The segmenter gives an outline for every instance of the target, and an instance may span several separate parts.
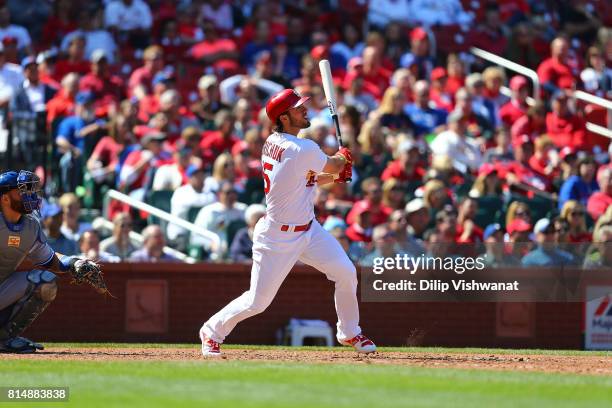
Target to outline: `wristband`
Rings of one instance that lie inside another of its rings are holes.
[[[66,272],[70,270],[72,266],[77,259],[77,258],[71,256],[63,255],[57,259],[59,259],[59,268],[62,272]]]
[[[350,162],[348,160],[343,154],[338,152],[334,155],[341,158],[344,160],[345,165]]]

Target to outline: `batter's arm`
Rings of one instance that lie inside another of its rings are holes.
[[[323,185],[331,183],[333,183],[335,178],[337,178],[337,174],[325,173],[319,173],[317,176],[317,185]]]
[[[325,165],[322,170],[321,174],[326,173],[333,174],[337,174],[341,172],[346,164],[346,160],[343,156],[339,155],[335,155],[330,157],[329,156]]]

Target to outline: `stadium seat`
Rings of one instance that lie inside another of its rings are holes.
[[[227,235],[226,233],[227,241],[227,247],[229,248],[237,232],[242,228],[247,226],[246,222],[243,220],[236,220],[231,222],[230,222],[227,228]]]
[[[202,207],[197,206],[193,206],[191,207],[190,207],[188,212],[187,219],[189,222],[194,223],[197,216]]]
[[[244,203],[248,205],[255,203],[260,203],[264,200],[263,183],[263,177],[251,177],[247,179],[245,187],[244,192],[239,195],[239,201]]]
[[[499,217],[499,213],[502,212],[503,205],[503,201],[501,197],[495,196],[485,196],[477,199],[478,205],[478,209],[476,213],[474,221],[479,227],[484,228],[488,225],[497,222]]]
[[[452,187],[453,191],[457,197],[459,199],[467,196],[472,187],[472,182],[466,180],[463,184],[459,184]]]
[[[190,245],[188,249],[188,255],[193,258],[199,261],[205,260],[207,258],[207,254],[203,247],[198,245]]]
[[[408,181],[406,184],[406,200],[407,202],[415,198],[415,193],[417,189],[423,185],[423,183],[420,179],[415,181]]]
[[[165,211],[169,213],[171,209],[170,202],[172,195],[175,192],[171,190],[160,190],[158,191],[149,191],[146,196],[145,201],[148,204],[161,210]],[[167,226],[167,222],[162,222],[159,218],[149,215],[148,218],[148,224],[157,224],[163,227]]]
[[[586,121],[606,128],[608,126],[607,111],[605,108],[592,104],[587,104],[584,108],[584,117]],[[589,148],[592,148],[597,145],[602,151],[606,150],[610,140],[609,138],[593,132],[587,132],[587,143]]]
[[[548,217],[554,213],[556,205],[555,201],[535,194],[532,198],[521,195],[516,194],[512,194],[511,198],[507,203],[508,206],[512,201],[518,201],[526,203],[529,207],[531,211],[532,219],[533,224],[539,220],[539,219]],[[505,210],[508,210],[506,205]]]

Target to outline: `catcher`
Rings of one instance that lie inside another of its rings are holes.
[[[70,273],[74,283],[88,283],[101,293],[109,293],[104,282],[100,268],[96,263],[89,260],[66,256],[55,252],[49,245],[38,219],[31,214],[39,210],[41,202],[39,195],[39,178],[29,171],[10,171],[0,174],[0,352],[9,353],[30,353],[44,349],[42,345],[19,336],[56,297],[57,285],[56,273]]]

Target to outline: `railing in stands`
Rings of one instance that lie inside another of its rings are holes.
[[[528,98],[527,103],[531,105],[539,98],[540,90],[540,83],[536,72],[526,67],[476,47],[470,47],[471,53],[478,57],[486,60],[510,70],[514,71],[527,77],[533,81],[533,98]],[[612,127],[612,101],[608,100],[580,90],[576,90],[573,94],[574,98],[588,103],[597,105],[607,109],[607,116],[608,128],[589,122],[586,123],[586,127],[589,131],[612,139],[612,130],[609,129]],[[511,91],[504,86],[501,91],[506,95],[511,96]]]
[[[607,128],[590,122],[586,124],[587,130],[591,131],[591,132],[600,134],[609,138],[612,138],[612,101],[608,100],[586,92],[577,89],[574,93],[575,98],[591,104],[599,105],[607,110]]]
[[[167,246],[165,246],[163,250],[166,254],[170,255],[186,263],[193,264],[197,262],[197,260],[177,250]],[[112,231],[115,225],[110,221],[102,217],[98,217],[94,219],[92,225],[96,230],[103,229],[110,231]],[[133,231],[130,231],[129,235],[129,239],[140,244],[144,243],[144,239],[142,235]]]
[[[222,245],[220,238],[214,233],[185,220],[175,216],[141,201],[133,198],[118,191],[114,190],[109,190],[108,195],[109,197],[127,204],[132,207],[141,210],[166,221],[177,225],[203,237],[209,242],[211,251],[217,252]]]
[[[514,62],[496,55],[494,54],[476,47],[471,47],[470,52],[476,56],[485,60],[486,60],[510,70],[514,71],[527,77],[533,82],[533,91],[534,99],[538,99],[540,94],[540,81],[536,72],[526,67]]]

